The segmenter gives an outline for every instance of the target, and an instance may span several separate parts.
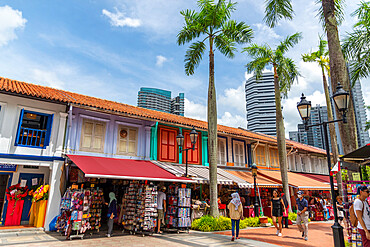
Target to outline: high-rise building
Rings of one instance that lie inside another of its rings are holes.
[[[138,93],[138,99],[137,103],[139,107],[141,107],[156,110],[170,113],[178,115],[184,116],[184,93],[180,93],[176,98],[171,99],[171,91],[153,88],[140,88],[140,91]]]
[[[289,132],[289,139],[320,148],[325,149],[324,136],[322,126],[315,126],[311,127],[306,131],[304,124],[298,124],[298,131],[293,131]],[[311,108],[311,116],[308,122],[308,125],[313,125],[321,123],[328,120],[327,113],[327,107],[318,105]],[[331,149],[331,143],[330,136],[328,136],[330,149]]]
[[[257,81],[255,75],[247,80],[245,85],[246,103],[247,129],[256,132],[264,133],[264,134],[276,136],[276,110],[275,106],[274,83],[274,77],[273,73],[263,73],[261,78]]]
[[[352,93],[354,106],[356,122],[357,132],[358,143],[359,147],[361,147],[369,143],[370,143],[369,131],[365,131],[365,129],[367,118],[366,110],[363,97],[360,81],[357,81],[352,88]]]

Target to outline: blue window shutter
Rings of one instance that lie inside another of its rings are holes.
[[[50,139],[52,126],[53,120],[53,116],[54,116],[53,114],[48,116],[47,128],[47,132],[45,137],[44,146],[44,147],[49,146]]]
[[[23,119],[24,113],[24,109],[21,109],[19,121],[17,133],[16,138],[15,145],[18,145],[20,136],[21,127]]]

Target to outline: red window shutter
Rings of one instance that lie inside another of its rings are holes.
[[[189,150],[188,153],[188,163],[197,164],[201,163],[200,162],[199,153],[199,140],[200,139],[198,139],[194,147],[195,147],[194,150]],[[190,134],[187,132],[184,133],[185,140],[184,147],[187,148],[191,148],[192,146],[190,139]],[[185,153],[184,151],[183,158],[183,163],[187,162],[186,161]],[[199,138],[199,135],[198,137]]]
[[[177,162],[176,161],[177,154],[176,149],[176,130],[162,129],[160,131],[160,160],[165,161]]]

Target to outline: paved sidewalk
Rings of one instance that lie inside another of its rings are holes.
[[[294,247],[298,246],[303,247],[332,246],[334,245],[333,240],[332,231],[331,227],[332,223],[315,222],[311,222],[309,225],[308,237],[308,241],[305,241],[301,236],[301,234],[298,230],[296,225],[289,226],[289,229],[283,228],[283,236],[279,238],[276,234],[276,228],[272,227],[264,228],[257,228],[241,230],[239,235],[243,238],[246,238],[286,247]],[[221,232],[216,234],[226,235],[230,237],[231,233],[230,231],[226,232]]]
[[[243,246],[250,247],[278,247],[276,245],[248,239],[242,239],[232,242],[230,241],[230,237],[218,234],[197,232],[192,231],[188,234],[184,233],[178,234],[170,234],[147,236],[143,237],[136,235],[130,235],[116,236],[109,238],[104,237],[96,238],[87,238],[82,240],[78,239],[72,240],[65,240],[65,237],[55,233],[42,233],[17,236],[1,236],[0,239],[1,240],[0,245],[7,246],[50,246],[55,247],[74,246],[85,247],[112,246],[110,247],[118,246],[137,247],[141,246],[145,247],[153,246],[174,247],[172,246],[181,247],[186,247],[209,246],[215,247],[228,246],[239,247]]]

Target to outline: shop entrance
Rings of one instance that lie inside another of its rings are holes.
[[[19,182],[20,184],[21,180],[26,180],[27,182],[26,184],[28,187],[29,190],[32,186],[32,181],[34,178],[34,184],[35,186],[43,184],[44,174],[25,173],[21,173],[19,177]],[[29,222],[29,213],[32,203],[32,198],[28,196],[24,198],[24,204],[22,213],[21,222],[22,226],[24,224],[28,224]],[[36,178],[37,180],[37,181],[35,180]]]
[[[8,185],[9,175],[7,174],[1,174],[0,177],[0,209],[2,213],[6,197],[6,189]]]

